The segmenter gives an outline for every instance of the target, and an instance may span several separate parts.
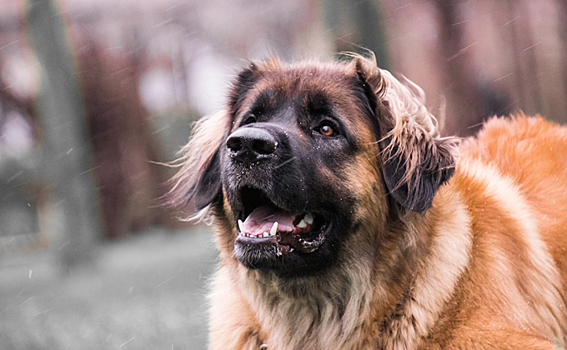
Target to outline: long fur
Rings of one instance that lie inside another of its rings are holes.
[[[211,161],[214,154],[226,137],[225,133],[230,123],[230,119],[225,110],[216,113],[201,119],[195,123],[190,139],[187,145],[182,148],[179,153],[180,157],[175,161],[173,166],[177,166],[181,168],[177,173],[170,181],[172,185],[169,193],[165,197],[165,204],[174,207],[182,208],[187,207],[190,201],[195,194],[200,177]],[[186,220],[200,221],[209,218],[210,206],[207,206]]]

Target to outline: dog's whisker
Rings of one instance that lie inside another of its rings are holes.
[[[278,165],[273,168],[274,170],[277,169],[278,169],[284,166],[293,161],[298,157],[295,156]]]

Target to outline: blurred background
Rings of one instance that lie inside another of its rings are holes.
[[[473,136],[486,117],[523,111],[563,123],[567,118],[567,2],[561,0],[185,0],[1,0],[0,9],[0,349],[205,349],[207,343],[206,288],[218,259],[210,228],[177,220],[184,214],[168,211],[158,203],[174,170],[159,164],[175,160],[176,153],[187,140],[194,120],[223,108],[229,83],[248,61],[278,54],[285,62],[305,58],[333,59],[340,51],[375,52],[379,65],[420,85],[426,91],[428,108],[439,117],[445,135]]]

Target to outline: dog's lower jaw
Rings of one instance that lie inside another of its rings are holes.
[[[270,271],[284,279],[291,279],[312,276],[321,276],[326,270],[335,268],[341,251],[352,232],[356,229],[356,223],[352,223],[352,217],[316,213],[312,224],[313,230],[307,233],[283,232],[278,231],[276,235],[265,237],[247,237],[241,234],[235,238],[233,252],[242,265],[249,269],[257,269],[263,271]]]

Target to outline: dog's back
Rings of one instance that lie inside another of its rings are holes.
[[[450,347],[473,347],[474,343],[497,344],[499,348],[551,348],[546,339],[556,339],[559,344],[566,331],[565,283],[567,276],[567,129],[546,121],[540,117],[530,118],[520,116],[507,119],[497,118],[489,120],[476,138],[465,141],[461,148],[461,158],[454,177],[446,189],[441,190],[433,206],[450,206],[449,201],[459,198],[469,214],[472,237],[472,250],[467,270],[455,291],[453,307],[442,316],[432,340]]]
[[[529,215],[538,228],[539,234],[553,256],[555,264],[561,275],[563,281],[567,281],[567,128],[554,124],[540,117],[529,117],[521,116],[510,119],[506,118],[494,118],[487,123],[476,139],[463,146],[462,151],[470,159],[477,159],[484,162],[493,164],[501,174],[517,186],[520,195],[530,211]]]

